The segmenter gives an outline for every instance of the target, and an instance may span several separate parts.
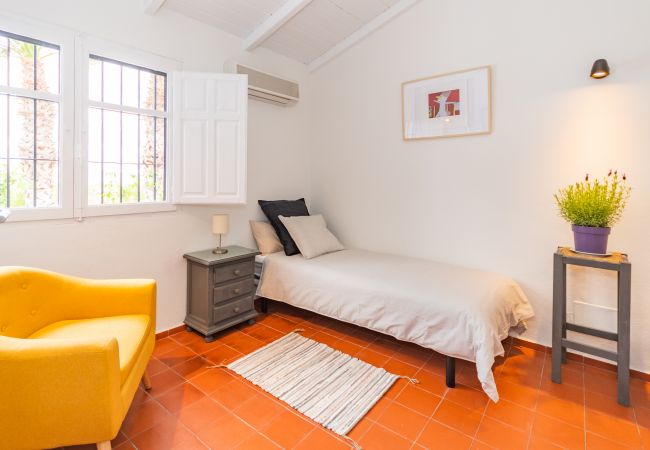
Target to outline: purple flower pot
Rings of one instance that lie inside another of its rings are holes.
[[[574,243],[576,251],[585,253],[602,254],[607,254],[607,247],[608,237],[611,231],[611,227],[592,227],[572,225],[572,229],[574,233]]]

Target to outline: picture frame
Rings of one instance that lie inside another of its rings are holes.
[[[402,82],[402,132],[403,140],[414,140],[487,134],[492,132],[491,96],[491,66],[484,66],[471,69],[458,71]]]

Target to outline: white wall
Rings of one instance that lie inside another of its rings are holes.
[[[647,231],[650,227],[650,127],[647,122],[650,115],[650,4],[641,0],[614,2],[607,0],[556,0],[539,2],[464,0],[449,2],[425,0],[314,74],[309,84],[313,92],[313,209],[321,210],[334,230],[348,245],[445,261],[500,272],[518,280],[538,312],[524,338],[550,345],[552,300],[552,255],[556,246],[572,244],[571,228],[557,216],[552,196],[556,189],[583,177],[585,172],[603,176],[610,167],[626,169],[634,192],[622,222],[613,229],[610,248],[627,251],[633,264],[632,359],[634,368],[650,372],[650,244]],[[481,65],[493,65],[493,131],[492,135],[405,142],[401,138],[401,82]],[[614,307],[614,278],[585,271],[571,271],[571,298]],[[609,78],[597,81],[587,76],[596,58],[608,58],[613,72]],[[576,312],[576,320],[593,323],[595,312]],[[598,322],[611,321],[610,311]]]
[[[155,278],[158,282],[158,331],[178,326],[184,318],[186,275],[183,253],[215,246],[216,238],[210,233],[210,218],[213,213],[231,213],[231,233],[224,237],[225,244],[235,243],[254,247],[247,220],[263,216],[256,203],[258,199],[309,197],[308,153],[306,147],[308,114],[307,99],[303,99],[296,107],[282,108],[254,101],[249,101],[248,204],[244,206],[220,207],[180,207],[176,212],[95,218],[89,218],[81,223],[70,221],[46,221],[3,224],[0,228],[0,265],[28,265],[83,276],[103,278],[124,277],[140,277]],[[223,71],[224,60],[231,58],[303,82],[307,73],[302,65],[261,48],[252,54],[241,52],[241,39],[163,9],[154,17],[143,15],[139,0],[20,0],[0,0],[0,12],[7,12],[84,32],[125,45],[182,61],[186,70]]]

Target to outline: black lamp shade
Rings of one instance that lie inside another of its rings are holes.
[[[607,77],[610,73],[610,69],[608,64],[605,59],[599,59],[594,62],[592,67],[590,77],[599,79]]]

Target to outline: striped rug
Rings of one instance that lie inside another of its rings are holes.
[[[318,423],[340,435],[345,436],[386,392],[399,377],[325,345],[293,332],[227,365],[230,369],[289,405]]]

